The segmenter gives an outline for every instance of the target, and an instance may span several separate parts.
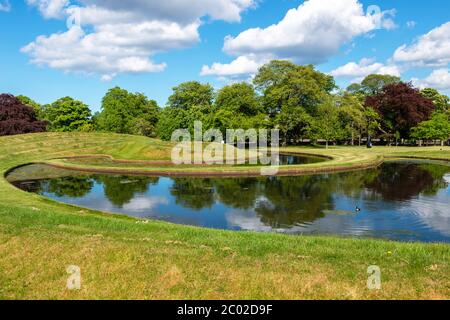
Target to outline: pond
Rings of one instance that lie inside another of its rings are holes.
[[[88,208],[118,213],[140,218],[156,219],[181,224],[221,229],[287,233],[292,234],[312,234],[380,238],[404,241],[450,242],[450,167],[430,162],[397,161],[385,163],[376,169],[338,173],[283,177],[198,178],[192,177],[163,177],[129,176],[105,174],[90,174],[58,169],[43,165],[32,165],[16,169],[8,176],[8,180],[22,190],[36,193],[55,200]]]
[[[307,164],[323,162],[327,160],[327,159],[323,157],[311,156],[307,155],[289,154],[279,154],[279,165],[296,165]]]

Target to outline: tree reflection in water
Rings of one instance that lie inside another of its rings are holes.
[[[443,176],[449,171],[448,167],[430,164],[396,163],[390,163],[383,165],[376,169],[333,174],[326,174],[290,177],[236,178],[209,178],[205,179],[195,178],[181,178],[173,179],[174,183],[171,190],[171,195],[175,197],[177,204],[193,209],[199,210],[212,207],[217,201],[235,209],[246,210],[254,210],[263,223],[273,228],[289,227],[314,221],[325,216],[325,212],[331,212],[336,209],[335,199],[340,195],[356,198],[382,199],[386,201],[409,200],[422,193],[429,196],[434,195],[440,190],[448,186]]]
[[[94,184],[93,181],[86,176],[75,176],[73,177],[64,177],[53,179],[49,181],[42,186],[43,191],[48,193],[52,193],[59,197],[67,196],[75,198],[80,198],[88,194],[91,190]]]
[[[381,198],[387,201],[400,200],[408,200],[422,193],[426,195],[435,195],[440,189],[445,188],[447,184],[443,177],[448,171],[447,167],[432,164],[390,163],[371,170],[349,172],[345,173],[289,177],[233,178],[175,178],[170,191],[178,205],[197,210],[211,208],[218,202],[235,209],[244,210],[254,210],[263,223],[274,228],[287,227],[314,221],[324,216],[326,212],[332,211],[336,208],[335,200],[336,196],[343,195],[355,198]]]
[[[449,171],[447,166],[438,166],[431,164],[422,164],[418,165],[413,163],[391,163],[388,165],[384,164],[376,170],[376,175],[369,182],[365,184],[366,188],[374,192],[385,201],[404,201],[409,200],[421,194],[430,196],[435,195],[439,190],[447,187],[448,183],[444,180],[444,175]]]
[[[184,207],[199,210],[205,208],[211,208],[215,202],[215,194],[213,185],[213,181],[209,179],[191,178],[173,178],[173,184],[171,188],[171,195],[176,199],[176,203]]]
[[[226,220],[230,217],[236,221],[241,218],[250,224],[254,223],[266,229],[289,229],[296,226],[305,226],[330,215],[355,215],[354,208],[359,203],[365,203],[378,213],[384,210],[390,214],[383,223],[393,217],[402,205],[405,209],[413,199],[416,206],[409,211],[422,210],[427,203],[416,203],[419,195],[431,197],[436,196],[439,191],[448,187],[445,175],[450,171],[449,167],[430,163],[394,162],[384,164],[375,169],[329,174],[310,175],[290,177],[269,177],[211,178],[165,178],[100,174],[88,175],[78,175],[49,179],[12,182],[18,187],[28,191],[59,197],[65,196],[79,199],[91,193],[97,193],[91,202],[83,202],[94,207],[101,204],[101,198],[107,198],[122,213],[136,214],[124,206],[137,198],[152,198],[164,199],[148,210],[149,216],[168,217],[170,221],[179,221],[177,215],[184,215],[183,219],[189,219],[199,226],[216,214],[221,215],[217,226],[228,228]],[[435,205],[429,213],[436,220],[434,212],[443,215]],[[211,213],[200,218],[197,214],[201,210]],[[445,199],[441,198],[439,205],[445,206]],[[335,223],[342,223],[345,219],[334,219]],[[373,220],[368,222],[373,228]],[[233,227],[240,224],[232,222]],[[73,203],[82,203],[81,199]],[[102,190],[104,194],[98,195]]]
[[[111,201],[111,203],[119,207],[121,207],[128,203],[138,194],[147,192],[150,186],[158,183],[159,177],[126,176],[100,175],[95,175],[94,180],[98,183],[103,184],[105,196]]]

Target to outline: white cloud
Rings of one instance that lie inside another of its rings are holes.
[[[9,12],[11,9],[11,5],[9,1],[10,0],[7,0],[0,2],[0,12]]]
[[[69,0],[26,0],[29,5],[37,7],[38,9],[45,18],[60,18],[64,16],[64,8],[69,4]]]
[[[182,0],[167,0],[163,1],[147,0],[80,0],[85,6],[91,10],[98,9],[107,9],[114,13],[121,12],[130,12],[140,19],[155,20],[166,20],[175,21],[179,23],[189,23],[203,16],[208,16],[215,20],[222,20],[230,22],[237,22],[241,20],[241,13],[247,9],[256,6],[256,0],[198,0],[194,1]]]
[[[79,0],[80,6],[72,6],[70,0],[26,0],[31,5],[36,6],[45,18],[72,18],[80,21],[80,26],[71,27],[68,31],[47,36],[39,36],[36,40],[22,48],[22,52],[29,54],[32,63],[69,72],[100,74],[102,81],[109,81],[117,75],[123,73],[159,72],[165,69],[165,63],[157,63],[152,60],[153,56],[160,52],[192,46],[200,41],[199,30],[202,17],[208,16],[212,19],[219,19],[231,22],[239,21],[242,11],[255,6],[255,0],[199,0],[194,2],[177,0],[154,1],[140,0],[121,1],[117,0]]]
[[[122,206],[125,211],[131,211],[134,213],[141,212],[145,212],[149,213],[156,207],[160,205],[168,205],[169,203],[168,199],[164,197],[160,197],[156,196],[153,197],[149,196],[141,196],[134,198],[128,203]]]
[[[423,195],[419,195],[417,199],[413,199],[399,210],[401,214],[412,213],[425,224],[429,226],[434,231],[436,231],[447,237],[450,237],[450,212],[448,209],[448,196],[444,192],[440,192],[432,199]],[[447,183],[450,183],[450,176],[448,175],[443,176]]]
[[[450,22],[448,22],[432,30],[428,33],[418,38],[416,42],[411,45],[403,45],[396,50],[393,57],[395,61],[409,63],[414,66],[425,67],[440,67],[447,66],[450,61]]]
[[[79,27],[74,27],[64,33],[54,34],[48,37],[42,36],[23,48],[22,52],[30,54],[31,62],[38,65],[45,65],[51,68],[74,72],[81,72],[91,74],[101,74],[103,80],[110,80],[119,73],[159,72],[165,69],[165,64],[156,64],[147,57],[152,53],[167,48],[168,43],[173,43],[178,41],[182,43],[190,37],[197,40],[197,32],[194,26],[185,27],[191,30],[177,30],[178,25],[173,25],[174,30],[169,26],[155,24],[143,25],[123,25],[114,30],[110,30],[111,25],[95,33],[87,34]],[[162,47],[155,44],[159,41],[162,43]]]
[[[371,59],[362,59],[359,63],[351,62],[336,69],[329,73],[335,77],[339,77],[356,79],[360,79],[365,77],[371,74],[379,74],[396,76],[401,77],[401,72],[399,67],[393,64],[387,65],[379,62],[375,62]]]
[[[362,5],[356,0],[339,0],[331,2],[327,0],[309,0],[295,9],[289,10],[285,17],[278,24],[270,26],[264,29],[258,28],[246,30],[234,38],[229,35],[225,40],[224,51],[236,55],[252,53],[275,54],[287,58],[294,58],[303,62],[314,63],[324,62],[329,56],[336,53],[342,45],[357,36],[376,29],[376,20],[373,16],[365,15]]]
[[[356,37],[370,32],[379,28],[392,29],[395,25],[390,17],[396,12],[375,10],[366,14],[362,4],[357,0],[308,0],[295,9],[289,10],[283,19],[279,22],[266,28],[254,28],[246,30],[235,37],[229,36],[225,37],[224,51],[231,55],[240,57],[228,65],[215,63],[212,67],[202,67],[210,75],[214,74],[219,75],[225,70],[235,70],[236,74],[241,74],[247,72],[247,67],[241,64],[241,68],[237,68],[238,62],[246,59],[252,64],[264,62],[267,56],[292,60],[298,63],[308,63],[316,64],[325,62],[328,58],[337,53],[342,46]]]
[[[261,65],[270,60],[271,59],[264,59],[259,61],[259,59],[251,56],[240,56],[228,64],[214,63],[211,67],[206,65],[202,66],[201,75],[204,76],[208,76],[213,75],[226,78],[228,77],[235,78],[239,78],[242,76],[246,76],[256,73]]]
[[[434,88],[440,90],[450,90],[450,71],[447,69],[437,69],[432,72],[429,76],[424,79],[413,78],[412,81],[415,85],[421,88],[425,88],[429,87]]]

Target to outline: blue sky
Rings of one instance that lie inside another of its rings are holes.
[[[418,86],[433,86],[445,93],[450,94],[450,2],[443,0],[413,1],[401,0],[338,0],[334,1],[322,0],[296,1],[292,0],[188,0],[184,1],[166,0],[163,4],[155,1],[133,0],[126,1],[110,0],[0,0],[0,92],[27,95],[41,103],[47,103],[68,95],[86,102],[95,111],[100,109],[101,99],[108,89],[117,85],[134,92],[142,92],[163,106],[175,85],[188,80],[208,82],[218,88],[232,81],[249,80],[259,66],[272,58],[289,59],[299,63],[314,63],[320,71],[334,74],[338,84],[344,87],[370,73],[400,74],[404,80],[412,80]],[[70,17],[79,22],[68,28],[66,21]],[[368,12],[368,7],[374,5],[381,10]]]

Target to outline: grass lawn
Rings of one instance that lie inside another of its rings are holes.
[[[170,156],[171,144],[142,137],[107,134],[67,134],[50,133],[5,137],[0,137],[0,259],[0,299],[273,299],[450,299],[450,245],[442,244],[400,243],[387,241],[305,236],[294,236],[211,230],[176,225],[154,221],[143,221],[91,211],[57,203],[33,194],[28,194],[12,187],[3,177],[7,170],[22,164],[33,162],[47,162],[68,166],[110,169],[116,166],[96,160],[77,161],[53,159],[85,155],[107,155],[119,160],[168,161]],[[386,158],[409,156],[450,160],[450,147],[413,148],[379,147],[369,150],[357,147],[340,147],[327,149],[289,148],[284,151],[309,153],[334,157],[331,161],[294,168],[299,173],[325,169],[330,170],[375,165]],[[196,166],[179,168],[155,164],[150,168],[131,163],[121,165],[122,170],[133,170],[138,167],[150,173],[204,172],[206,168]],[[371,264],[380,266],[382,274],[382,289],[373,291],[366,289],[367,269]],[[67,265],[76,265],[81,268],[82,289],[73,291],[66,289]],[[250,173],[256,168],[242,168],[213,166],[207,170]]]

